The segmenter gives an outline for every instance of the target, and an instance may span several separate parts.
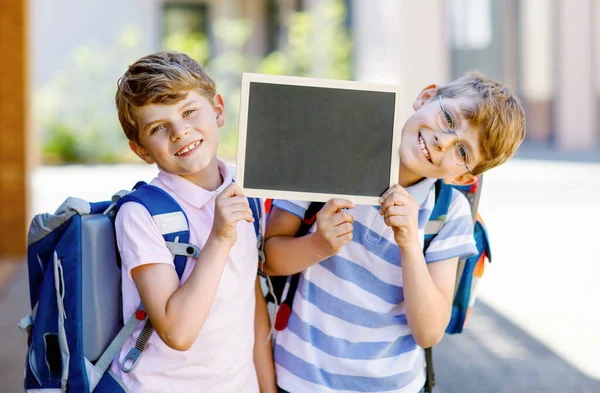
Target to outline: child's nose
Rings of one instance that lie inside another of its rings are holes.
[[[452,133],[446,133],[439,131],[434,135],[435,143],[435,148],[439,151],[444,152],[450,149],[456,142],[456,136]]]
[[[185,135],[188,131],[187,126],[183,123],[174,123],[171,127],[171,139],[174,141],[180,138]]]

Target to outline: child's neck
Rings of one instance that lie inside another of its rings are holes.
[[[400,165],[398,179],[398,184],[402,187],[406,188],[418,183],[425,178],[409,170],[400,162]]]
[[[178,175],[193,183],[199,187],[208,191],[213,191],[223,184],[223,179],[221,174],[219,170],[217,161],[215,159],[214,164],[211,164],[202,170],[193,174],[187,175]]]

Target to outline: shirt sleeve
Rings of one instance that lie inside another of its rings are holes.
[[[305,201],[299,201],[277,200],[273,200],[273,206],[286,211],[295,215],[304,220],[304,216],[311,202]]]
[[[122,265],[126,270],[129,277],[131,278],[131,271],[135,268],[144,264],[161,263],[169,264],[174,267],[173,257],[166,245],[164,239],[158,230],[150,214],[146,208],[140,204],[135,202],[126,202],[120,208],[115,221],[115,227],[117,243],[121,257]]]
[[[445,260],[455,257],[468,257],[477,253],[473,232],[474,226],[470,206],[465,196],[457,190],[453,190],[452,199],[449,208],[446,221],[439,233],[433,238],[425,253],[425,258],[427,263]]]

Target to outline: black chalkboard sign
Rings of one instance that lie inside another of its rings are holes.
[[[401,121],[400,110],[400,87],[345,81],[256,74],[243,74],[242,82],[236,181],[248,196],[268,198],[326,201],[333,197],[342,197],[359,204],[377,204],[379,196],[391,185],[397,183]]]

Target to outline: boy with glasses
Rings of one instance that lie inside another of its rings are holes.
[[[289,275],[302,272],[286,328],[275,335],[275,358],[278,383],[281,392],[393,392],[412,393],[421,391],[425,382],[425,361],[423,348],[431,347],[440,341],[449,322],[458,258],[476,253],[470,208],[466,198],[454,189],[445,224],[423,253],[425,227],[435,203],[434,184],[438,178],[459,186],[475,183],[478,174],[503,163],[515,153],[525,136],[524,112],[516,96],[503,85],[479,73],[471,73],[447,85],[431,85],[422,90],[413,105],[414,111],[402,129],[398,183],[382,194],[379,206],[354,206],[350,201],[339,199],[329,200],[317,215],[316,222],[306,236],[295,237],[310,202],[276,200],[267,225],[265,251],[267,255],[266,273],[273,275]]]

